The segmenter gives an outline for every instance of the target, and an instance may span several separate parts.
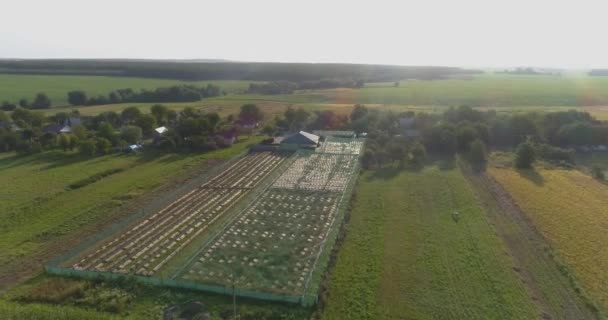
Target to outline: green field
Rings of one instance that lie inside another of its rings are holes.
[[[454,79],[426,81],[418,80],[402,80],[399,87],[394,87],[393,82],[383,83],[367,83],[364,88],[356,89],[305,90],[291,95],[280,95],[272,96],[236,94],[225,98],[231,100],[254,101],[269,101],[289,103],[372,104],[411,106],[449,106],[468,105],[476,107],[581,106],[608,106],[608,77],[591,77],[584,75],[569,75],[557,76],[541,75],[531,76],[513,75],[483,74],[464,79]],[[183,83],[201,86],[210,83],[216,84],[231,93],[243,92],[251,81],[240,81],[226,80],[189,82],[174,80],[101,76],[26,75],[0,74],[0,101],[6,100],[15,102],[24,97],[31,101],[37,92],[46,92],[56,106],[67,106],[67,92],[73,90],[84,90],[91,95],[106,94],[113,90],[122,88],[149,89]]]
[[[34,98],[36,93],[43,92],[47,94],[55,106],[64,106],[68,104],[67,99],[67,92],[74,90],[84,90],[89,96],[106,95],[113,90],[125,88],[131,88],[136,90],[143,89],[155,89],[159,87],[165,87],[180,84],[188,84],[201,86],[212,83],[229,92],[234,92],[246,89],[251,81],[225,81],[219,80],[215,81],[193,81],[195,82],[162,79],[119,77],[95,76],[41,75],[22,75],[0,74],[0,102],[5,100],[10,102],[17,103],[21,98],[25,98],[31,102]]]
[[[493,107],[531,106],[575,106],[608,105],[608,77],[591,77],[583,75],[543,76],[530,76],[486,74],[475,76],[470,79],[458,79],[427,81],[402,81],[399,87],[394,87],[393,83],[377,84],[371,84],[360,90],[356,90],[351,94],[339,92],[333,95],[336,99],[347,102],[416,105],[462,105]]]
[[[97,224],[110,221],[118,216],[133,213],[127,208],[118,213],[112,210],[119,209],[124,204],[163,184],[170,184],[190,170],[200,170],[209,162],[229,158],[245,150],[249,144],[259,140],[259,137],[240,142],[231,148],[198,155],[179,155],[171,154],[160,156],[147,155],[137,156],[114,155],[92,158],[83,158],[77,154],[67,154],[57,151],[51,151],[19,158],[13,154],[0,154],[0,181],[10,182],[0,193],[0,220],[5,221],[0,228],[0,289],[24,276],[41,270],[42,264],[51,255],[61,251],[62,247],[81,240],[73,239],[84,234]],[[70,184],[111,169],[123,170],[78,189],[67,188]]]
[[[443,169],[434,167],[416,171],[402,171],[392,168],[366,173],[360,178],[354,206],[344,242],[337,256],[337,261],[330,278],[323,319],[530,319],[538,317],[529,296],[511,268],[512,262],[503,253],[505,249],[476,200],[473,191],[457,168]],[[453,215],[458,211],[458,218]]]

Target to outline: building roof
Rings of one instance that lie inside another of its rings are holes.
[[[301,131],[299,132],[294,134],[288,137],[287,137],[280,142],[283,144],[287,144],[308,145],[317,145],[319,141],[319,136],[307,132]]]
[[[64,121],[64,125],[67,126],[73,126],[80,125],[81,123],[81,118],[79,117],[69,117]]]
[[[51,133],[56,134],[60,133],[64,126],[56,123],[52,123],[44,127],[43,130],[44,133]]]
[[[157,128],[156,127],[155,131],[160,134],[164,133],[169,130],[166,127],[162,126]]]
[[[62,133],[71,133],[71,127],[67,125],[65,126],[63,126],[59,132]]]
[[[403,128],[409,128],[414,124],[415,118],[411,117],[403,117],[405,118],[400,118],[398,119],[400,127]]]

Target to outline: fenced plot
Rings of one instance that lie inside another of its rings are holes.
[[[188,265],[177,273],[174,278],[179,281],[200,283],[241,289],[284,297],[300,297],[303,304],[308,304],[311,297],[315,298],[319,279],[318,272],[325,268],[326,256],[332,247],[345,205],[348,201],[358,170],[358,156],[351,154],[308,152],[301,151],[287,169],[272,183],[268,189],[226,227],[217,237],[206,243]]]
[[[269,152],[259,152],[246,155],[199,187],[189,192],[154,214],[102,245],[93,252],[88,254],[71,267],[77,270],[104,271],[152,276],[183,248],[222,216],[225,212],[286,158],[284,154]]]
[[[227,279],[239,288],[258,290],[265,292],[279,294],[302,295],[314,266],[318,253],[333,224],[340,199],[341,193],[311,192],[306,193],[292,190],[270,189],[250,207],[204,250],[189,269],[179,279],[212,284],[229,285]]]

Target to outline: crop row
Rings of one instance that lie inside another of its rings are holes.
[[[350,176],[355,168],[358,159],[357,155],[339,154],[310,153],[310,154],[300,156],[295,161],[277,180],[272,187],[278,188],[306,190],[315,191],[331,191],[338,192],[344,190],[350,180]]]
[[[80,270],[107,271],[119,273],[132,273],[149,276],[154,274],[184,247],[216,221],[235,203],[246,194],[270,172],[284,160],[286,156],[268,151],[248,154],[197,188],[191,191],[174,201],[158,212],[141,221],[131,228],[120,234],[92,252],[73,265],[73,269]]]
[[[184,280],[216,284],[231,285],[225,282],[229,279],[238,287],[280,294],[303,294],[319,251],[332,226],[337,210],[341,194],[337,193],[315,192],[304,193],[294,190],[269,189],[216,239],[205,248],[192,265],[180,278]]]

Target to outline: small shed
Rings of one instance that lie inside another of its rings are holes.
[[[164,127],[166,126],[162,126],[160,127],[159,127],[155,129],[153,130],[155,130],[155,134],[161,136],[168,131],[168,128]]]

